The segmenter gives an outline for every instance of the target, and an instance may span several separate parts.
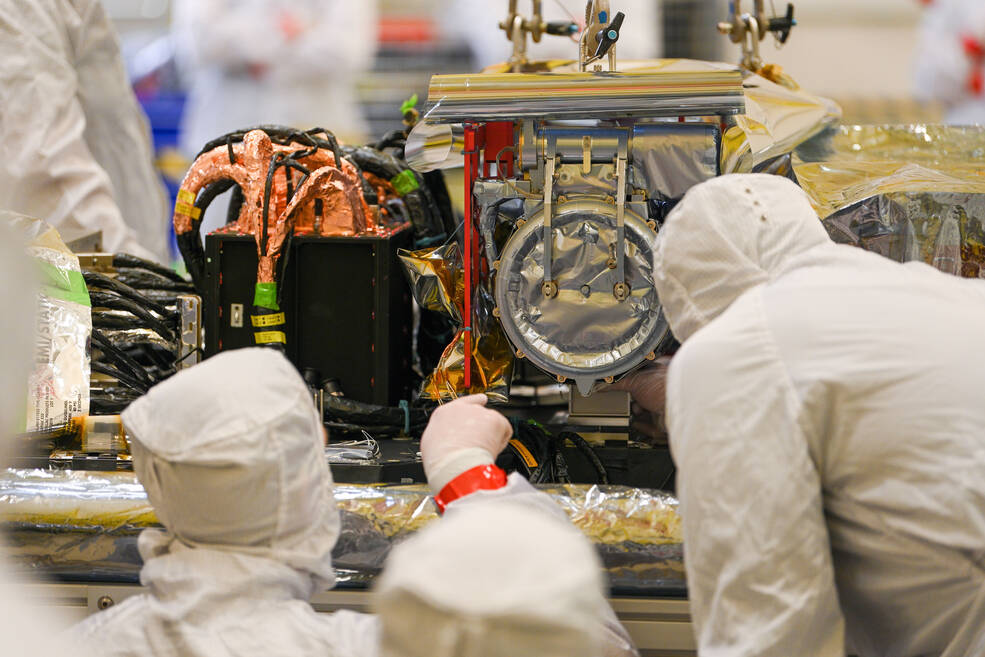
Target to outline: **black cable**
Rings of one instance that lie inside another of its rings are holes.
[[[176,308],[179,296],[184,296],[188,294],[193,294],[190,292],[186,293],[175,291],[151,289],[142,289],[139,293],[147,299],[165,307],[169,313],[173,313],[178,312]]]
[[[235,186],[235,182],[229,179],[222,179],[209,184],[200,191],[193,204],[199,211],[199,217],[192,220],[192,230],[176,235],[176,240],[187,270],[198,293],[204,296],[205,288],[206,257],[200,231],[201,224],[204,219],[207,210],[216,197]]]
[[[113,268],[127,267],[147,270],[169,279],[178,283],[187,283],[187,281],[176,272],[169,268],[133,255],[124,253],[118,253],[113,256]]]
[[[126,374],[104,362],[94,361],[89,364],[92,371],[104,374],[113,378],[118,382],[146,394],[148,387],[137,379],[130,375]]]
[[[599,478],[599,483],[604,485],[610,483],[608,475],[605,468],[597,454],[590,444],[581,436],[574,432],[566,431],[559,434],[558,439],[562,441],[568,440],[587,458],[594,468]]]
[[[165,307],[130,287],[106,275],[92,271],[84,270],[82,274],[87,286],[90,290],[101,289],[118,294],[134,302],[163,317],[173,315]]]
[[[563,484],[571,483],[566,461],[557,441],[552,441],[552,455],[555,466],[555,482]]]
[[[372,144],[372,148],[383,152],[387,148],[394,148],[398,149],[398,157],[403,158],[407,138],[408,134],[406,129],[395,129],[384,134],[376,143]]]
[[[144,308],[126,298],[112,293],[90,289],[89,293],[93,308],[104,308],[125,311],[130,313],[144,322],[144,324],[151,328],[163,338],[170,341],[175,341],[176,335],[172,328],[166,324],[164,319],[160,319]],[[93,312],[94,316],[99,313]]]
[[[149,271],[131,268],[116,268],[116,280],[134,289],[141,291],[150,289],[171,291],[185,293],[195,293],[195,288],[192,283],[184,282],[179,283]]]
[[[418,184],[418,188],[408,192],[402,197],[410,213],[410,217],[415,230],[416,239],[443,239],[447,232],[438,209],[422,184],[420,176],[412,171],[408,164],[390,154],[364,146],[359,148],[347,147],[343,149],[350,160],[369,173],[389,181],[406,171],[410,170]]]
[[[113,345],[100,331],[94,329],[91,334],[92,343],[102,352],[104,357],[112,361],[112,365],[121,371],[125,371],[143,382],[144,385],[148,387],[153,386],[156,382],[147,372],[145,368],[135,361],[127,354]]]

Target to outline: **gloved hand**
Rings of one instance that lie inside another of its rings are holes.
[[[647,411],[662,415],[664,411],[666,398],[666,376],[671,357],[667,356],[661,356],[651,363],[627,375],[621,380],[606,387],[605,390],[628,392],[636,403]]]
[[[431,489],[436,495],[453,479],[469,469],[494,462],[496,457],[506,446],[512,434],[512,425],[503,415],[493,410],[485,408],[487,398],[483,393],[461,398],[441,406],[433,412],[421,439],[421,452],[424,469]]]

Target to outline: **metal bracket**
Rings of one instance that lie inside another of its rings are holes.
[[[198,363],[201,359],[202,347],[201,297],[195,295],[178,295],[177,302],[180,319],[180,340],[178,346],[178,369],[185,369]]]
[[[627,175],[628,143],[628,135],[624,133],[619,136],[619,142],[615,165],[616,165],[616,231],[617,235],[615,256],[616,262],[615,274],[616,282],[614,286],[613,293],[617,300],[622,301],[628,297],[629,291],[625,273],[625,210]]]
[[[553,278],[552,269],[553,247],[553,232],[552,228],[553,210],[553,189],[556,161],[556,136],[549,133],[547,136],[545,166],[543,224],[543,242],[544,246],[543,265],[544,274],[542,288],[545,297],[552,298],[556,296],[559,288]]]

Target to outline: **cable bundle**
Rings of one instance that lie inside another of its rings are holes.
[[[521,472],[531,483],[572,483],[562,449],[568,441],[589,461],[596,473],[600,484],[608,484],[609,480],[607,471],[595,451],[587,441],[575,432],[563,431],[555,435],[550,433],[538,422],[531,420],[514,421],[514,438],[510,440],[507,449],[507,460],[511,461],[517,471]]]
[[[92,355],[90,364],[92,372],[111,377],[115,382],[111,384],[93,383],[90,393],[90,412],[95,415],[118,413],[154,385],[174,373],[179,363],[180,318],[177,304],[179,295],[194,293],[193,286],[172,270],[127,254],[116,254],[113,258],[115,277],[92,271],[82,272],[93,305]]]

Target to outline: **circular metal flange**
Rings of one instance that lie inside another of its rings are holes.
[[[536,212],[511,236],[500,255],[500,266],[497,273],[495,296],[505,331],[514,345],[534,364],[554,376],[575,380],[580,392],[587,396],[596,381],[621,375],[639,365],[667,339],[670,333],[653,285],[652,266],[656,234],[639,215],[626,208],[624,222],[625,279],[620,282],[608,264],[616,246],[616,207],[596,197],[570,197],[564,204],[558,204],[551,224],[554,237],[551,282],[557,285],[557,294],[546,297],[543,286],[543,213]]]

